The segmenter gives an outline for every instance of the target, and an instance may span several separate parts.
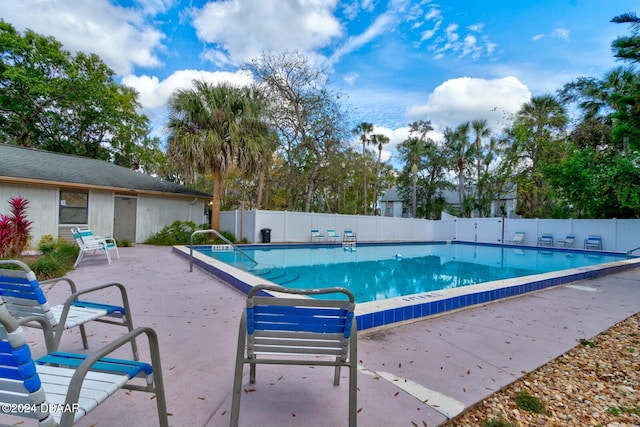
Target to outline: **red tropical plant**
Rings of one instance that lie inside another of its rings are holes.
[[[13,257],[20,255],[27,246],[31,237],[30,234],[33,222],[27,219],[26,211],[30,201],[21,197],[14,197],[9,199],[10,211],[9,215],[0,214],[0,258]]]

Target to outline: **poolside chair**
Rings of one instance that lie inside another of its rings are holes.
[[[574,245],[575,239],[575,235],[571,234],[569,234],[563,239],[557,240],[556,243],[557,246],[561,246],[567,248],[572,248]]]
[[[118,259],[120,258],[115,239],[111,238],[107,238],[100,236],[95,236],[91,230],[86,229],[72,228],[71,232],[80,249],[78,256],[74,265],[74,269],[81,262],[86,252],[92,252],[94,255],[96,251],[103,251],[107,258],[108,264],[111,265],[112,263],[109,251],[114,250]]]
[[[340,236],[335,232],[335,229],[327,229],[327,238],[329,242],[333,242],[334,243],[339,241],[340,240]]]
[[[538,239],[538,246],[551,247],[553,247],[553,235],[551,234],[542,234]]]
[[[121,388],[154,393],[160,426],[169,427],[157,335],[151,328],[138,328],[124,335],[90,355],[69,353],[51,353],[34,361],[23,328],[10,313],[5,301],[0,301],[0,404],[5,414],[28,419],[36,419],[40,427],[72,426]],[[147,334],[151,359],[151,363],[105,357],[127,343],[133,342],[141,334]],[[52,333],[46,319],[38,318],[45,335]],[[134,423],[127,421],[124,411],[122,425]],[[134,379],[139,376],[147,380]],[[23,424],[24,419],[15,424]]]
[[[584,249],[602,250],[603,246],[602,244],[602,240],[601,236],[597,235],[589,235],[587,239],[584,240]]]
[[[507,240],[504,242],[512,244],[520,245],[524,244],[525,236],[525,232],[515,232],[513,237],[511,240]]]
[[[35,318],[45,319],[53,331],[51,336],[46,335],[48,352],[57,351],[63,334],[64,330],[79,326],[84,348],[88,348],[88,342],[84,324],[93,321],[112,324],[126,327],[130,332],[134,329],[126,290],[122,284],[116,283],[107,283],[78,291],[75,282],[67,278],[57,278],[39,282],[34,273],[27,265],[19,261],[9,260],[0,260],[0,299],[6,303],[6,308],[13,317],[17,318],[20,323],[26,326],[39,326],[31,321]],[[71,290],[64,304],[50,306],[40,284],[55,283],[66,282]],[[122,306],[118,306],[82,300],[78,297],[108,288],[115,288],[120,291]],[[134,359],[138,358],[137,348],[134,340],[132,348]]]
[[[343,241],[346,242],[356,242],[357,238],[356,239],[356,234],[350,229],[345,229],[344,232]]]
[[[318,229],[311,229],[311,241],[314,242],[320,242],[325,240],[325,238],[324,234],[320,233]]]
[[[344,366],[349,368],[349,427],[356,427],[357,418],[357,331],[354,317],[355,301],[351,292],[343,288],[307,289],[289,289],[274,285],[257,285],[249,292],[246,301],[246,309],[242,314],[239,331],[235,369],[231,416],[231,427],[238,427],[243,371],[244,364],[250,364],[250,384],[255,383],[256,364],[278,364],[334,366],[334,385],[339,385],[340,377],[340,368]],[[322,294],[342,294],[348,298],[331,300],[298,297],[302,295],[319,295]],[[273,291],[294,296],[268,296],[262,291]]]

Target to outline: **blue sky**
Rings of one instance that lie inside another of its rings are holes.
[[[222,0],[25,0],[0,3],[0,17],[22,31],[28,28],[40,34],[54,36],[67,50],[97,53],[117,74],[117,80],[138,90],[144,113],[151,118],[155,134],[163,136],[167,99],[175,88],[188,87],[194,78],[245,85],[253,79],[239,67],[264,52],[296,50],[329,69],[332,88],[341,92],[354,124],[363,121],[374,123],[376,133],[383,133],[392,138],[384,157],[395,155],[395,146],[407,136],[407,124],[417,119],[431,120],[435,128],[432,137],[437,140],[445,126],[454,127],[467,120],[486,119],[496,132],[507,124],[506,119],[532,96],[552,93],[579,76],[601,77],[618,64],[611,54],[610,43],[616,36],[629,34],[628,26],[609,22],[614,15],[638,11],[638,0],[449,0],[445,1],[371,0]]]

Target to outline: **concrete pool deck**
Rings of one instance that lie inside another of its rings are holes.
[[[466,408],[572,348],[583,338],[591,338],[640,310],[640,269],[633,269],[586,281],[581,281],[401,325],[359,333],[358,420],[360,426],[437,426]],[[189,273],[189,261],[173,253],[170,247],[139,246],[119,249],[121,257],[108,266],[103,256],[89,257],[66,276],[76,281],[80,289],[99,283],[120,282],[128,288],[134,325],[154,327],[159,337],[170,424],[174,426],[228,426],[239,317],[244,307],[244,296],[217,278],[196,267]],[[347,423],[347,371],[343,371],[343,385],[334,388],[331,368],[259,366],[256,384],[249,386],[246,368],[240,415],[241,426],[341,426]],[[157,425],[154,403],[146,393],[120,391],[82,421],[80,426]],[[88,328],[90,349],[96,349],[121,333],[121,328],[92,323]],[[76,331],[68,331],[61,344],[61,350],[83,352],[80,337]],[[65,287],[60,285],[48,292],[52,302],[61,302]],[[36,357],[45,352],[40,336],[33,335],[31,340]]]

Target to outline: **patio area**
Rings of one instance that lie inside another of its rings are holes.
[[[519,297],[403,325],[359,334],[358,421],[361,426],[436,426],[489,395],[575,346],[581,338],[590,338],[640,310],[640,270],[634,269],[589,281],[578,282]],[[98,283],[119,282],[127,286],[135,326],[151,326],[158,333],[170,423],[174,426],[228,426],[239,318],[244,307],[244,296],[217,278],[196,268],[190,274],[188,261],[171,252],[171,248],[140,245],[130,248],[119,248],[121,257],[108,266],[103,256],[89,257],[68,275],[81,289]],[[240,415],[241,426],[340,426],[347,424],[347,371],[343,370],[343,384],[334,388],[332,368],[258,366],[256,384],[250,385],[246,368]],[[157,425],[155,406],[146,393],[119,391],[82,421],[80,426]],[[88,325],[90,351],[110,341],[122,330],[97,323]],[[62,338],[61,350],[83,352],[79,333],[73,331]],[[44,344],[37,332],[30,332],[35,355],[44,354]],[[65,290],[62,284],[48,291],[51,302],[60,302]],[[147,350],[141,345],[142,360]]]

